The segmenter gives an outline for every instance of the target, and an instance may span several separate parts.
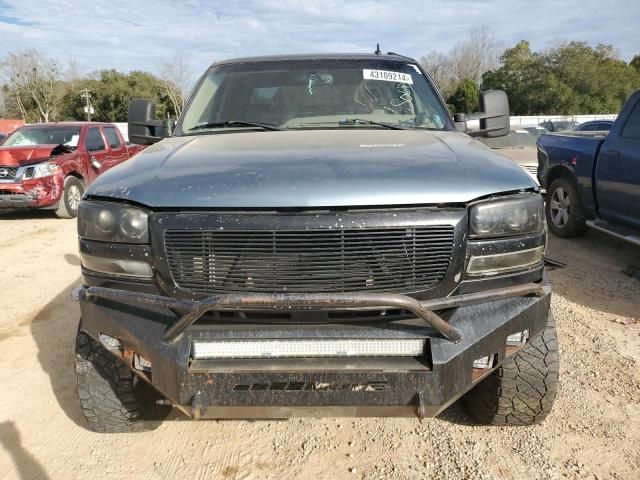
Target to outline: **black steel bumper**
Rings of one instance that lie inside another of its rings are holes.
[[[507,335],[528,329],[532,337],[545,327],[549,310],[551,291],[545,275],[541,282],[465,295],[422,301],[404,295],[386,294],[331,294],[219,295],[198,302],[98,287],[84,289],[81,296],[82,329],[98,340],[101,333],[118,338],[124,347],[118,352],[137,374],[149,382],[188,415],[198,418],[256,418],[302,416],[436,416],[493,369],[479,371],[471,366],[474,360],[494,354],[494,369],[513,351],[506,346]],[[332,338],[339,336],[366,338],[426,338],[429,344],[424,358],[326,358],[194,360],[191,356],[192,340],[231,338],[279,338]],[[364,309],[389,307],[405,309],[415,314],[417,323],[410,325],[389,322],[336,324],[310,327],[273,325],[201,325],[196,321],[209,310],[275,310],[282,309],[327,310]],[[151,374],[134,369],[132,361],[135,352],[152,362]]]

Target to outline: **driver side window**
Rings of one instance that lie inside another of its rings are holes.
[[[85,143],[86,150],[90,152],[99,151],[105,150],[105,146],[104,141],[100,132],[99,128],[95,127],[91,127],[88,132]]]

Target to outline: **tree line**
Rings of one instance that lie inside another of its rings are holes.
[[[177,57],[160,66],[158,75],[142,71],[123,73],[111,68],[83,75],[79,71],[79,67],[72,61],[64,69],[53,59],[46,57],[34,49],[21,52],[9,53],[0,63],[0,76],[2,80],[1,116],[8,118],[20,118],[29,123],[70,120],[83,120],[87,118],[86,106],[88,102],[93,113],[89,113],[93,121],[122,122],[127,120],[129,102],[134,98],[147,98],[155,101],[157,114],[161,118],[179,115],[183,107],[191,79],[189,68],[182,58]]]
[[[504,89],[509,97],[511,113],[515,115],[568,115],[618,113],[624,102],[634,90],[640,88],[640,55],[636,55],[629,63],[622,60],[613,46],[600,44],[594,47],[584,42],[575,41],[562,43],[541,52],[532,51],[529,41],[523,40],[512,47],[503,49],[486,28],[472,30],[468,38],[458,43],[447,56],[433,51],[421,58],[421,64],[428,71],[443,94],[452,112],[469,112],[478,110],[479,90]]]
[[[452,113],[478,111],[479,90],[502,89],[508,93],[512,115],[565,115],[617,113],[628,96],[640,86],[640,55],[636,55],[629,63],[622,60],[613,46],[600,44],[594,47],[584,42],[565,42],[543,51],[533,51],[526,39],[505,50],[486,27],[473,30],[447,54],[431,51],[419,60],[439,88]],[[7,118],[20,118],[30,123],[65,120],[81,120],[86,118],[87,93],[93,110],[92,119],[111,122],[123,122],[127,120],[128,106],[132,98],[147,98],[155,101],[158,115],[162,118],[179,116],[192,81],[192,73],[183,57],[178,55],[161,65],[157,74],[141,71],[123,73],[111,68],[83,75],[73,60],[63,69],[54,59],[48,58],[33,49],[9,54],[0,61],[1,98],[0,115]]]

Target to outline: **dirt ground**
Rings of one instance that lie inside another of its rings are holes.
[[[177,413],[152,432],[140,434],[95,434],[86,430],[74,391],[73,343],[80,310],[69,294],[79,283],[79,263],[74,220],[58,220],[46,212],[0,215],[0,430],[0,479],[134,478],[139,479],[317,479],[332,478],[396,479],[439,478],[517,479],[534,478],[640,479],[640,280],[621,272],[625,269],[640,272],[640,250],[595,232],[576,240],[551,239],[550,257],[567,263],[567,267],[549,272],[555,289],[553,311],[558,325],[561,354],[561,381],[555,409],[545,423],[536,427],[494,428],[471,426],[456,405],[438,419],[295,419],[287,421],[184,421]]]

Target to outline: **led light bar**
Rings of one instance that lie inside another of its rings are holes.
[[[425,339],[323,339],[305,340],[301,339],[287,340],[255,340],[238,340],[193,341],[192,355],[194,359],[249,358],[321,357],[366,357],[389,356],[419,356],[424,355]]]

